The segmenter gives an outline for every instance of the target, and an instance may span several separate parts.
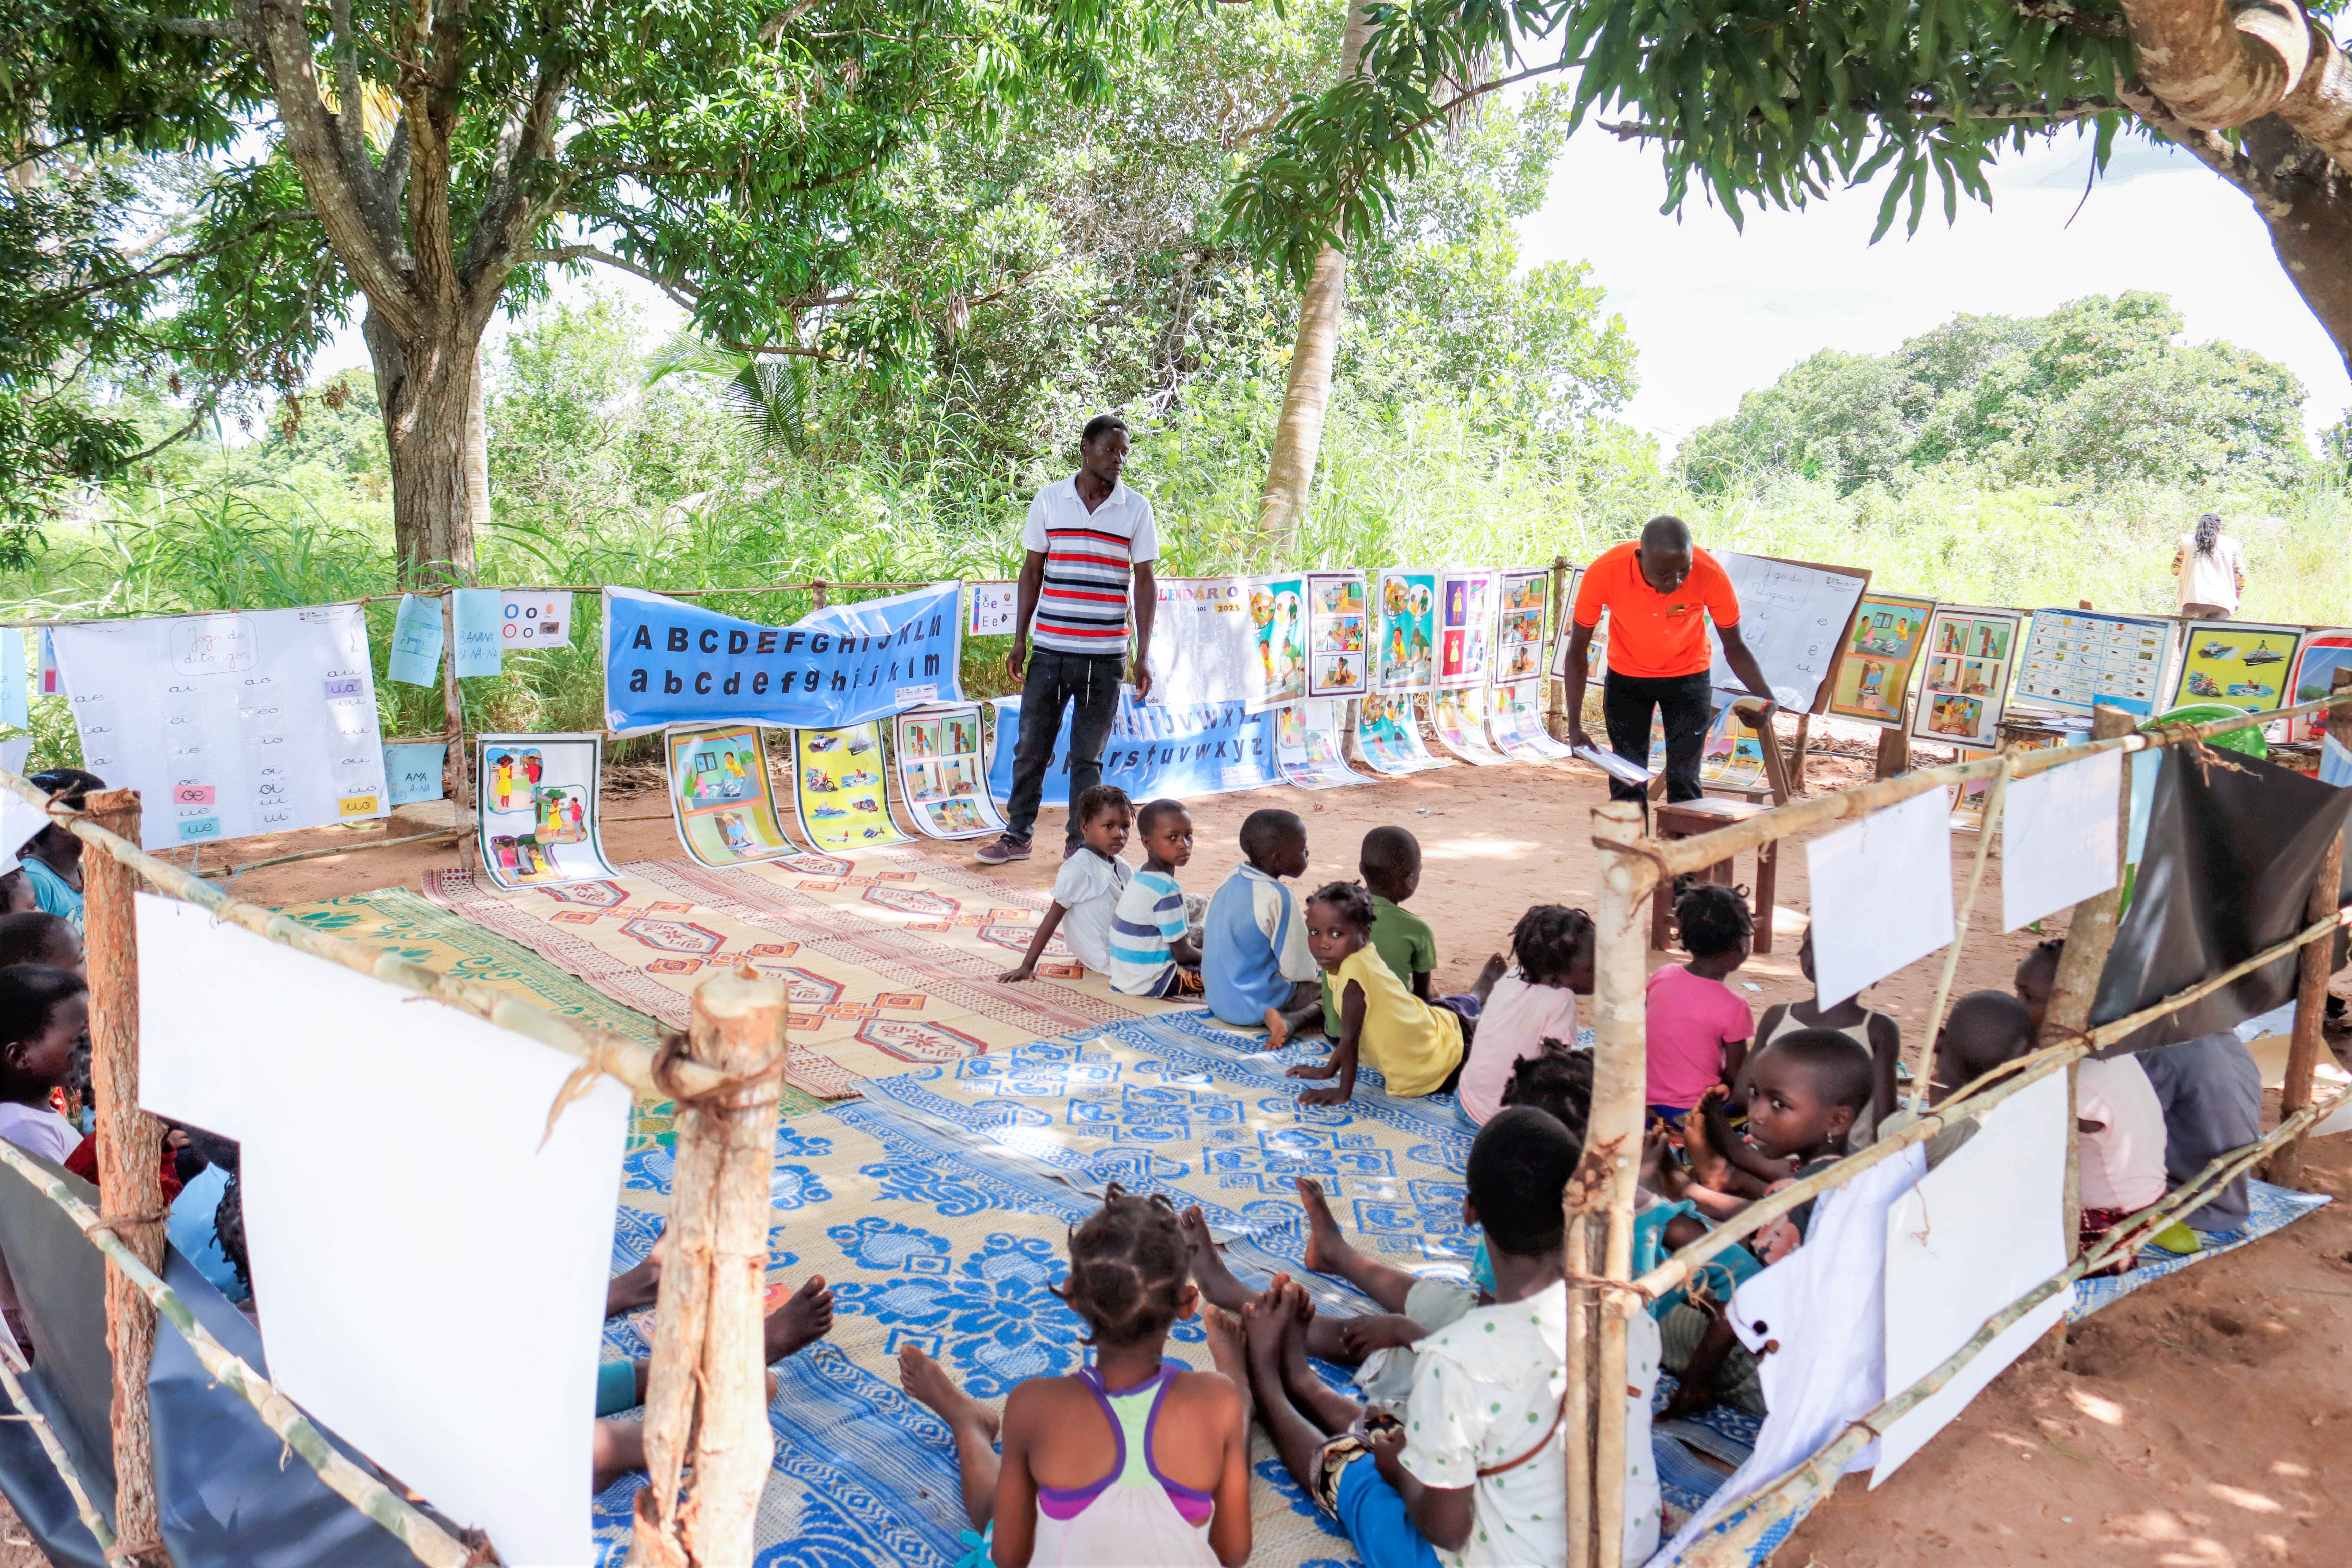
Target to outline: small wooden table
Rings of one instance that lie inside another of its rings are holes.
[[[1662,839],[1673,840],[1700,836],[1754,816],[1769,808],[1762,804],[1705,796],[1694,801],[1653,804],[1653,834]],[[1778,841],[1768,841],[1757,848],[1756,875],[1750,896],[1754,924],[1753,951],[1761,954],[1772,952],[1772,914],[1775,907]],[[1669,949],[1674,891],[1664,884],[1654,893],[1650,945],[1660,952]],[[1735,885],[1733,858],[1727,858],[1698,872],[1700,879],[1727,886]]]

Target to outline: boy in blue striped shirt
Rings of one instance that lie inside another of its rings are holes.
[[[1110,978],[1114,989],[1125,994],[1166,998],[1203,995],[1200,947],[1187,934],[1188,918],[1184,897],[1173,873],[1190,862],[1193,823],[1180,801],[1164,797],[1145,804],[1136,814],[1136,830],[1147,858],[1120,895],[1114,912],[1109,941]]]

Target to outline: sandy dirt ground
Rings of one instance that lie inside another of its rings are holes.
[[[2352,1363],[2339,1353],[2352,1322],[2352,1208],[2338,1205],[2261,1242],[2151,1285],[2090,1321],[2063,1348],[2012,1366],[1948,1430],[1879,1491],[1851,1477],[1780,1553],[1779,1562],[1809,1568],[2054,1562],[2140,1567],[2344,1562],[2351,1558],[2323,1507],[2352,1482]],[[1209,892],[1237,860],[1236,828],[1248,812],[1270,805],[1299,812],[1309,827],[1310,884],[1354,876],[1361,835],[1375,825],[1402,823],[1420,837],[1426,862],[1412,906],[1439,933],[1439,986],[1463,989],[1530,903],[1597,900],[1589,809],[1604,796],[1597,775],[1580,770],[1462,767],[1312,795],[1281,788],[1196,802],[1194,858],[1181,879],[1191,890]],[[275,905],[417,880],[424,868],[456,864],[454,849],[430,845],[349,855],[247,873],[235,881],[239,895]],[[1780,866],[1774,948],[1733,977],[1756,1009],[1806,994],[1794,958],[1808,900],[1802,848],[1790,845]],[[607,850],[617,863],[680,853],[660,794],[613,791],[605,798]],[[2015,963],[2036,938],[1996,933],[2000,859],[1994,855],[1975,932],[1960,964],[1957,990],[2008,986]],[[1869,1003],[1915,1029],[1933,997],[1936,964],[1926,962],[1872,988]],[[1000,874],[1042,890],[1056,871],[1063,814],[1049,810],[1038,824],[1038,856]],[[2315,1143],[2309,1184],[2340,1194],[2352,1188],[2352,1135]],[[1816,791],[1868,778],[1865,747],[1809,758],[1808,782]],[[236,846],[243,861],[364,837],[324,830]],[[1978,836],[1955,834],[1955,885],[1963,885]],[[932,845],[929,853],[960,861],[967,847]],[[1753,881],[1752,857],[1740,858],[1738,880]],[[0,1520],[0,1552],[16,1528]]]

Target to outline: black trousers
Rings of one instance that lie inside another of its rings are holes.
[[[1034,648],[1025,670],[1015,752],[1013,784],[1006,813],[1008,836],[1024,841],[1031,837],[1041,802],[1044,782],[1066,710],[1075,706],[1069,755],[1066,760],[1070,806],[1065,841],[1075,846],[1080,838],[1076,805],[1081,795],[1100,782],[1102,755],[1115,719],[1123,669],[1122,655],[1084,656]]]
[[[1713,718],[1715,700],[1708,671],[1671,678],[1636,678],[1611,670],[1606,677],[1603,697],[1605,722],[1612,752],[1647,766],[1650,755],[1654,710],[1664,731],[1668,802],[1679,802],[1701,798],[1700,769],[1706,731]],[[1612,779],[1609,782],[1612,800],[1642,800],[1644,789]]]

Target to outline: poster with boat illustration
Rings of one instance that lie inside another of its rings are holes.
[[[836,854],[911,841],[896,825],[887,811],[886,784],[887,768],[879,721],[837,730],[793,730],[794,801],[804,839],[821,853]]]
[[[2226,622],[2189,622],[2181,669],[2169,706],[2176,707],[2193,702],[2221,703],[2251,713],[2268,712],[2286,705],[2305,628],[2299,626]]]

